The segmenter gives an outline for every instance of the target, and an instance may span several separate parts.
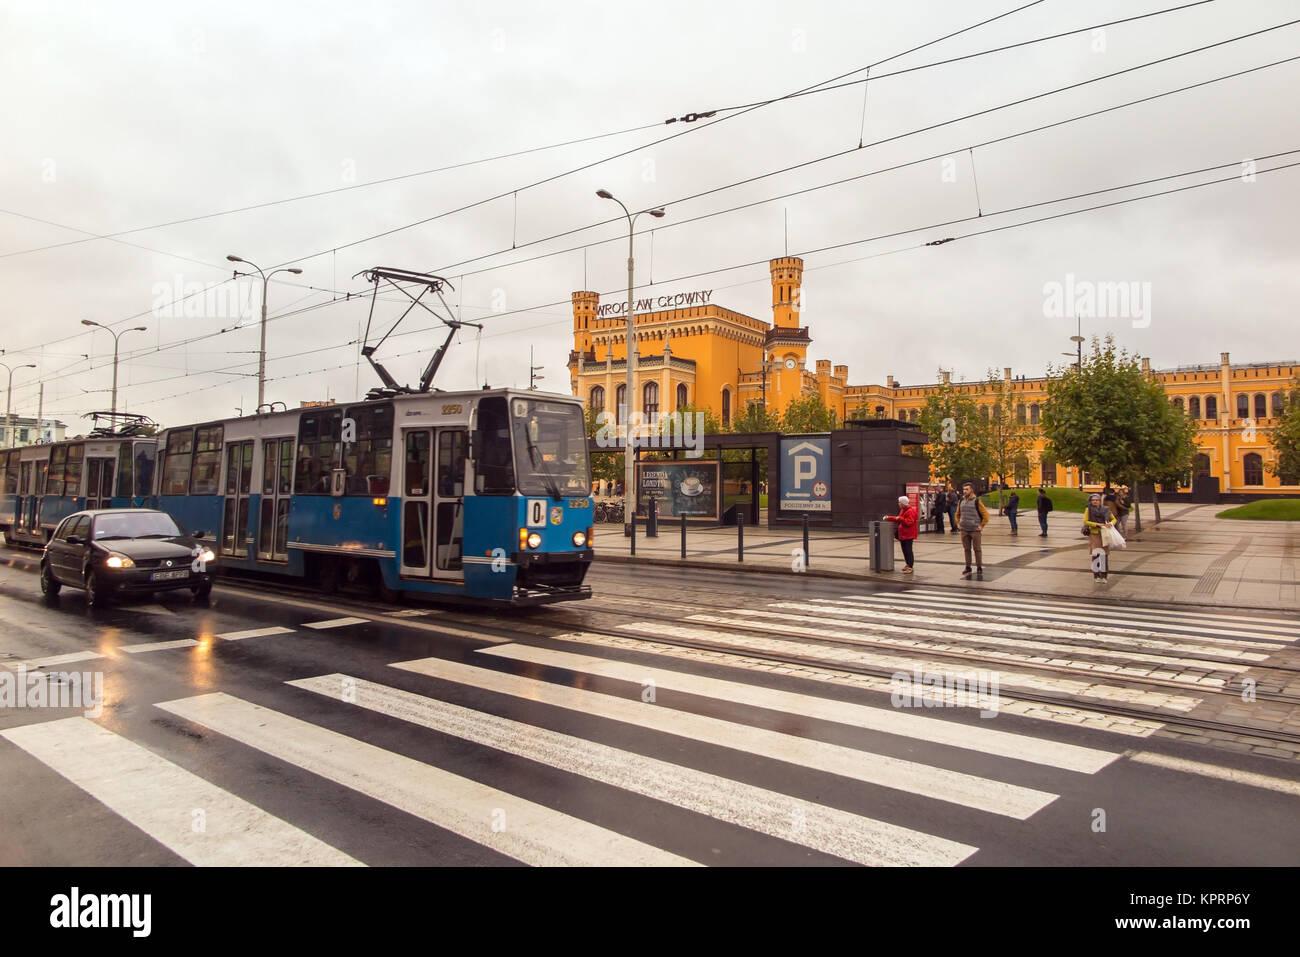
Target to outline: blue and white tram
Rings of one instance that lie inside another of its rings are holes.
[[[158,439],[135,435],[93,435],[88,439],[33,445],[0,452],[0,531],[4,532],[7,543],[44,547],[59,522],[69,514],[85,509],[152,506],[153,470]]]
[[[351,404],[302,408],[163,430],[159,446],[157,507],[170,513],[186,531],[201,532],[218,556],[217,567],[292,576],[330,590],[344,582],[373,585],[388,599],[409,592],[477,601],[536,604],[591,596],[583,581],[592,558],[593,511],[582,405],[572,396],[502,389],[405,394]]]

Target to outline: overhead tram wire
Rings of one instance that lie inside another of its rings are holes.
[[[1036,94],[939,123],[902,133],[866,144],[853,147],[764,174],[727,184],[660,205],[678,204],[756,181],[848,155],[861,149],[885,144],[909,136],[916,135],[969,119],[977,118],[984,115],[1085,86],[1107,79],[1155,66],[1187,56],[1260,35],[1300,23],[1300,19],[1296,19],[1160,58],[1100,76]],[[735,108],[741,110],[706,126],[711,126],[759,108],[816,91],[825,84],[832,83],[859,72],[870,69],[977,27],[1035,5],[1031,3],[985,21],[874,63],[785,96],[757,102],[751,106]],[[412,223],[397,227],[346,245],[355,245],[411,228],[502,198],[520,190],[531,188],[631,153],[636,151],[632,150],[567,172],[556,174],[533,184],[452,210]],[[449,271],[471,263],[526,247],[611,223],[614,219],[607,219],[552,235],[538,240],[531,241],[481,256],[446,265],[436,267],[429,271],[437,273]],[[1075,33],[1084,32],[1106,26],[1182,10],[1216,0],[1196,0],[1196,2],[1107,23],[1094,25],[997,49],[999,50],[1057,38]],[[940,61],[897,72],[902,73],[955,61]],[[286,264],[300,262],[320,254],[287,261]],[[651,146],[676,137],[668,137],[645,145]],[[883,79],[897,74],[884,74],[870,79]],[[842,86],[868,82],[867,80],[858,80]],[[956,59],[969,59],[970,55]]]
[[[1300,23],[1299,19],[1290,22],[1126,68],[1107,74],[887,137],[866,144],[866,148],[885,144],[1099,82],[1273,30]],[[1290,57],[1094,111],[969,145],[979,148],[1128,107],[1294,61],[1300,57]],[[661,203],[665,207],[679,205],[732,189],[836,159],[858,152],[857,146]],[[503,248],[494,252],[437,267],[434,272],[448,271],[500,255],[605,225],[613,220],[603,220],[523,243],[513,248]],[[663,230],[711,216],[795,195],[803,190],[709,214],[656,226],[656,230]],[[488,268],[499,268],[617,241],[609,239]],[[949,150],[926,158],[894,166],[880,172],[897,169],[949,155],[957,150]],[[848,182],[867,174],[861,174],[815,188]],[[475,275],[487,270],[477,270],[464,275]]]
[[[1178,93],[1234,78],[1298,60],[1300,55],[1268,63],[1190,84],[1170,90],[1092,111],[1024,130],[972,144],[975,148],[980,148],[1085,119],[1090,118]],[[835,186],[926,162],[949,155],[956,151],[947,150],[914,160],[875,170],[827,183],[820,184],[783,194],[720,210],[683,220],[678,220],[659,228],[667,228],[686,224],[750,208],[767,203]],[[580,246],[570,247],[565,249],[496,265],[464,273],[464,275],[471,276],[506,268],[515,265],[523,264],[559,255],[608,243],[614,240],[602,240]],[[239,327],[232,327],[185,340],[181,340],[153,350],[155,352],[164,351],[171,348],[175,348],[233,331]],[[824,161],[827,156],[746,180],[740,182],[748,183]],[[736,184],[731,184],[673,201],[675,205],[689,200],[727,189]],[[1118,71],[1120,73],[1128,72],[1165,61],[1170,58],[1164,58],[1148,63]],[[956,118],[925,128],[926,131],[940,126],[960,122],[970,116]],[[450,268],[483,259],[489,258],[500,253],[493,253],[444,268]],[[578,229],[562,232],[546,239],[553,239],[592,227],[580,227]],[[319,308],[338,302],[344,302],[348,299],[337,299],[308,308]],[[1109,78],[1118,74],[1109,74],[1081,82],[1090,83]],[[1057,90],[1037,94],[1034,98],[1046,96],[1073,87],[1065,87]],[[917,131],[896,135],[880,142],[884,142],[912,135]],[[287,318],[300,312],[296,312],[272,316],[270,321],[280,318]],[[523,245],[531,245],[545,241],[543,238]],[[115,324],[133,319],[146,314],[142,313]],[[1186,53],[1197,52],[1203,47]],[[831,158],[840,154],[831,154]],[[1187,55],[1183,53],[1174,56]],[[987,110],[980,113],[990,112]],[[1268,29],[1278,29],[1278,27]]]
[[[139,227],[99,234],[92,233],[85,239],[37,247],[0,254],[1,259],[103,239],[113,240],[119,237],[136,233],[192,223],[336,194],[449,171],[617,136],[658,128],[663,123],[655,122],[550,144],[518,150],[355,184],[257,203],[211,213],[197,215]]]
[[[1098,77],[1083,81],[1053,90],[1047,91],[1014,101],[961,117],[946,121],[916,130],[903,133],[867,145],[877,145],[899,139],[904,137],[931,130],[946,125],[979,116],[1012,106],[1019,105],[1037,99],[1082,86],[1127,73],[1140,69],[1166,62],[1209,49],[1210,49],[1243,39],[1255,36],[1288,26],[1294,25],[1295,23],[1300,22],[1300,20],[1294,20],[1283,24],[1279,24],[1241,35],[1237,37],[1230,38],[1190,50],[1152,61],[1131,67]],[[825,161],[855,150],[848,150],[834,154],[801,164],[799,164],[766,174],[746,180],[740,181],[740,183],[730,184],[712,189],[693,196],[674,201],[678,203],[684,202],[690,199],[701,197],[746,183],[771,176],[776,175],[809,165],[813,163]],[[222,334],[228,331],[233,331],[233,329],[229,329],[188,340],[184,340],[171,344],[164,348],[173,348],[184,345],[191,341],[200,341],[203,339]],[[1109,112],[1110,109],[1117,109],[1129,104],[1125,104],[1097,112],[1096,110],[1093,114],[1085,114],[1079,118],[1090,115],[1097,115],[1104,112]],[[139,313],[134,317],[130,317],[112,324],[116,325],[130,320],[143,315],[147,315],[147,313]],[[336,290],[334,294],[341,294],[345,296],[345,299],[333,301],[346,301],[351,297],[352,293],[343,293]],[[904,51],[907,52],[912,52],[925,46],[930,45],[948,37],[944,37],[913,49],[913,51]],[[898,54],[894,56],[878,62],[882,63],[906,54]],[[1168,93],[1155,95],[1157,96],[1132,102],[1142,102],[1146,99],[1153,99],[1159,96],[1168,95]],[[1211,80],[1198,84],[1194,84],[1187,88],[1192,88],[1196,86],[1202,85],[1206,82],[1215,82],[1218,80]],[[1232,74],[1228,76],[1242,75],[1242,73],[1253,72],[1253,70],[1241,71],[1237,74]],[[69,338],[74,338],[74,335],[53,341],[58,342],[65,341]],[[1059,121],[1057,124],[1048,124],[1051,125],[1060,125],[1060,123],[1074,121],[1072,120]],[[483,257],[478,257],[478,259],[488,258],[492,255],[497,254],[489,254]],[[579,230],[573,230],[566,233],[556,235],[566,235],[572,232],[581,231]],[[1023,135],[1021,134],[1011,134],[1013,135],[999,139],[1011,138],[1016,135]],[[495,268],[503,268],[511,263],[507,263]],[[716,214],[710,215],[719,215],[729,211],[720,211]],[[987,141],[990,143],[1001,141],[998,139]],[[695,217],[692,221],[696,221],[702,217]],[[301,259],[297,260],[290,260],[290,262],[303,261]],[[477,260],[468,260],[464,262],[472,262]],[[1023,7],[1011,12],[1016,12],[1020,9],[1024,9]],[[589,245],[599,245],[597,242]],[[181,299],[189,298],[189,296],[185,296]],[[553,253],[549,255],[555,255],[560,253]],[[976,26],[983,25],[983,23],[975,25]],[[1277,61],[1280,63],[1289,61]],[[157,351],[163,351],[160,347]],[[852,75],[850,74],[845,74],[841,76]],[[1170,92],[1180,92],[1177,90]],[[777,102],[776,100],[767,102]],[[1003,16],[1010,15],[1005,13]],[[985,23],[992,21],[983,21]],[[939,155],[948,155],[945,153]],[[549,237],[553,239],[558,237]],[[1182,9],[1180,8],[1171,8],[1174,9]],[[965,28],[972,29],[975,27]],[[955,33],[948,36],[956,35]],[[592,228],[590,227],[581,227],[584,228]],[[965,31],[958,31],[959,33]],[[541,240],[533,242],[540,242]],[[531,245],[532,243],[524,245]]]
[[[681,132],[651,142],[638,147],[634,150],[625,151],[565,173],[557,174],[552,179],[571,174],[590,167],[614,160],[654,145],[684,136],[701,129],[710,128],[718,123],[740,116],[761,108],[772,103],[779,102],[783,99],[814,90],[819,86],[838,81],[863,70],[867,70],[903,57],[987,25],[1043,3],[1046,0],[1031,0],[1031,2],[1023,4],[1010,10],[986,19],[917,45],[908,49],[892,55],[876,62],[849,72],[833,77],[780,98],[773,99],[753,106],[741,109],[712,123],[707,123],[697,127],[691,127]],[[329,254],[336,254],[338,249],[349,248],[364,242],[400,231],[411,228],[444,216],[451,215],[464,209],[472,208],[472,206],[446,212],[433,217],[390,230],[383,233],[347,244],[333,247],[329,250],[280,263],[276,267],[289,265],[322,255]],[[149,227],[139,227],[129,230],[106,234],[102,234],[100,238],[107,238],[164,226],[179,224],[217,215],[224,215],[224,213],[208,214],[204,216],[174,221],[170,223],[160,224]],[[115,325],[134,320],[148,313],[138,313],[133,316],[108,324]],[[245,209],[252,209],[261,208],[268,205],[274,205],[282,201],[273,201],[268,203],[251,206]],[[39,251],[33,249],[9,254],[0,254],[0,258],[4,258],[9,255],[15,255],[25,252]],[[501,197],[497,196],[490,199],[481,201],[472,205],[480,205]],[[54,341],[61,342],[76,337],[71,335]],[[174,300],[166,305],[171,305],[190,297],[185,296],[178,300]],[[346,297],[351,298],[353,292],[339,292]],[[647,129],[651,126],[663,125],[656,123],[638,129]],[[510,191],[515,193],[519,189],[531,188],[529,185]],[[549,178],[532,185],[540,185],[540,182],[550,182]],[[617,134],[601,134],[593,139],[603,136]],[[674,122],[670,118],[665,123]],[[418,174],[406,174],[410,175],[420,175]],[[366,184],[355,184],[358,186]],[[40,247],[44,248],[54,248],[52,247]],[[245,211],[241,209],[235,211]]]
[[[858,72],[887,63],[1040,4],[1046,0],[1032,0],[1025,4],[875,62],[794,92],[743,108],[700,126],[692,126],[680,132],[647,142],[633,149],[626,150],[541,179],[414,222],[400,226],[348,243],[334,246],[327,250],[286,261],[277,266],[291,265],[390,235],[493,202],[519,192],[525,191],[630,155],[703,129],[710,129],[722,123],[802,93],[808,93],[827,83],[832,83]],[[707,118],[707,114],[697,114],[690,114]]]
[[[1029,8],[1036,6],[1046,0],[1032,0],[1032,2],[1022,5],[1013,9],[951,32],[942,36],[917,45],[913,47],[857,69],[820,82],[811,86],[784,96],[763,101],[747,106],[741,107],[727,108],[735,110],[730,116],[724,117],[716,122],[722,122],[761,108],[764,106],[797,96],[804,95],[817,90],[819,87],[836,82],[859,72],[868,71],[873,68],[922,50],[952,38],[1013,15]],[[479,205],[497,198],[502,198],[499,196],[456,210],[449,211],[431,218],[423,220],[379,234],[341,246],[333,247],[331,250],[325,251],[331,254],[336,254],[338,249],[343,248],[347,248],[375,238],[392,234],[394,232],[414,227],[441,217],[470,208],[474,205]],[[194,221],[219,215],[224,215],[227,213],[217,213],[215,214],[207,214],[203,216],[174,221],[170,223],[159,224],[149,227],[138,227],[134,229],[107,234],[102,234],[99,238],[109,238],[154,228],[160,228],[166,225],[171,225]],[[577,169],[562,173],[548,179],[531,185],[539,185],[544,182],[588,168],[593,165],[596,165],[613,160],[637,151],[638,150],[630,150],[607,158]],[[688,133],[715,125],[713,122],[700,127],[693,127],[685,131],[643,145],[637,148],[639,150],[668,140],[677,138]],[[1179,7],[1170,8],[1160,11],[1156,11],[1136,17],[1126,19],[1118,21],[1114,21],[1114,23],[1120,23],[1135,19],[1140,19],[1145,17],[1158,15],[1169,12],[1174,12],[1182,9],[1186,6],[1191,6],[1198,5],[1197,2]],[[289,200],[273,201],[262,204],[257,204],[237,210],[227,211],[228,212],[235,212],[259,208],[284,202],[293,201],[294,197]],[[327,254],[324,252],[286,261],[286,262],[279,265],[287,265],[293,263],[304,261],[317,256]],[[1047,39],[1053,39],[1059,36],[1068,35],[1068,34],[1060,34],[1028,41],[1023,41],[1020,45],[1024,45],[1028,43],[1041,42]],[[139,313],[134,316],[108,324],[112,326],[131,321],[145,314]],[[333,294],[345,296],[345,300],[352,297],[354,293],[350,291],[333,290]],[[602,134],[595,136],[569,142],[579,142],[620,134],[617,133],[613,134]],[[338,190],[327,191],[317,194],[309,194],[305,196],[296,198],[309,198],[316,195],[324,195],[330,192],[337,192],[342,190],[342,187]],[[630,132],[648,128],[661,124],[653,124],[645,126],[631,129],[619,132]],[[1079,29],[1081,30],[1069,31],[1072,33],[1093,29],[1097,29],[1099,25],[1092,26]],[[409,178],[410,176],[423,175],[420,173],[416,173],[392,178],[393,179]],[[374,183],[368,184],[356,184],[352,187],[347,187],[348,189],[355,188],[366,185],[373,185],[381,181],[374,181]],[[533,152],[554,147],[539,147],[531,150],[521,151],[524,152]],[[53,341],[57,342],[65,341],[76,336],[69,336],[58,340]],[[0,254],[0,259],[8,255],[15,255],[25,251],[18,251],[18,253],[8,254]],[[173,305],[178,301],[182,301],[189,296],[185,296],[180,300],[175,300],[166,305]],[[458,165],[472,165],[477,162],[484,162],[488,160],[482,160]],[[1198,0],[1198,3],[1202,3],[1213,2],[1213,0]],[[962,59],[975,55],[983,55],[977,52],[977,54],[968,55]],[[914,69],[925,68],[926,65],[922,65]],[[523,189],[531,188],[531,186],[519,187]],[[1109,23],[1099,26],[1112,25]],[[569,143],[565,143],[560,145],[570,145]],[[502,154],[505,155],[518,155],[516,154]],[[511,191],[516,193],[518,189]],[[43,248],[54,248],[52,247],[40,247]],[[670,120],[664,122],[672,122],[671,118]],[[468,260],[471,262],[476,260]]]
[[[1109,193],[1226,168],[1240,168],[1240,160],[1079,193],[967,217],[919,226],[801,251],[804,257],[914,233],[938,231],[967,223],[986,222],[991,218]],[[955,241],[1031,225],[1211,186],[1241,181],[1239,174],[1071,210],[1067,210],[1032,219],[979,229],[950,238]],[[677,276],[657,283],[663,285],[764,265],[768,260],[756,260]],[[160,378],[132,384],[136,387],[182,378],[195,374],[228,374],[234,369],[255,364],[251,360],[227,368]],[[558,300],[491,315],[485,319],[527,314],[541,309],[569,305],[568,300]],[[275,357],[272,361],[281,361],[335,349],[350,348],[352,342]],[[284,376],[268,377],[268,381],[351,368],[350,361],[341,364]],[[1299,167],[1299,161],[1254,171],[1257,176]],[[1255,157],[1259,161],[1300,153],[1298,148]],[[927,248],[925,243],[889,251],[890,254]],[[396,358],[420,354],[428,349],[417,349],[392,356]],[[393,339],[426,331],[422,329],[393,335]],[[513,334],[518,331],[510,328],[487,336]],[[142,402],[157,402],[163,399],[149,399]],[[555,324],[570,322],[566,317]],[[241,379],[249,374],[236,374]],[[611,294],[626,290],[610,290]]]

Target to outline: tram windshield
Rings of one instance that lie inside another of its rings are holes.
[[[546,494],[556,497],[588,495],[590,488],[586,436],[581,405],[570,403],[515,397],[510,402],[511,426],[514,439],[518,489],[522,494]]]

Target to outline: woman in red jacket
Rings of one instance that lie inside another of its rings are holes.
[[[884,520],[897,523],[897,536],[902,547],[906,565],[903,574],[912,574],[914,561],[914,542],[918,534],[918,513],[916,508],[910,504],[910,500],[906,494],[898,497],[899,509],[899,514],[895,516],[883,515]]]

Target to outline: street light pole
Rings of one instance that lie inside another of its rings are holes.
[[[624,484],[625,508],[625,537],[631,537],[636,507],[633,442],[631,431],[631,421],[632,411],[635,407],[635,389],[634,370],[637,360],[637,350],[634,326],[633,295],[634,283],[634,226],[636,218],[644,212],[659,219],[665,215],[662,207],[633,213],[607,189],[601,189],[596,192],[599,198],[613,200],[623,209],[629,225],[628,286],[626,309],[627,362],[626,375],[626,405],[624,416],[625,479]]]
[[[83,325],[107,329],[114,338],[114,347],[113,370],[110,422],[110,429],[115,431],[116,423],[116,408],[119,352],[118,348],[120,336],[131,331],[147,331],[147,327],[142,326],[126,329],[119,333],[115,333],[109,328],[91,320],[82,320]]]
[[[15,446],[13,439],[11,427],[11,399],[13,370],[24,368],[36,368],[35,364],[28,363],[11,368],[5,364],[0,365],[8,371],[8,377],[5,422],[5,444],[11,448]]]
[[[1071,341],[1076,342],[1077,352],[1077,358],[1078,366],[1081,372],[1082,358],[1082,344],[1085,341],[1081,334],[1081,318],[1076,317],[1078,325],[1078,331],[1075,336],[1070,337]]]
[[[227,255],[227,261],[246,264],[257,270],[263,281],[263,291],[261,307],[259,361],[258,378],[258,399],[257,408],[259,413],[264,401],[266,345],[267,299],[269,278],[279,272],[287,272],[297,275],[302,273],[301,268],[288,268],[272,270],[269,274],[253,263],[236,255]]]

